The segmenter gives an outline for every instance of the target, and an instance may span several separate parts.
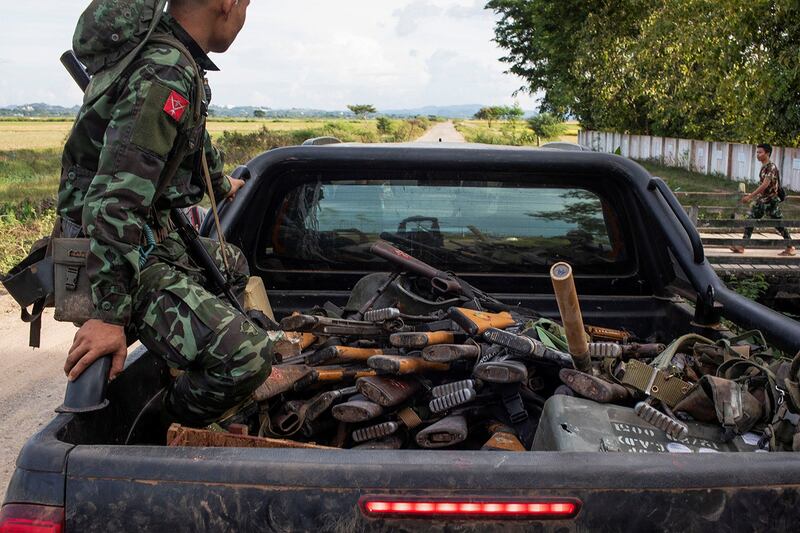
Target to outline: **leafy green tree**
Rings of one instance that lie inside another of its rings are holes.
[[[563,119],[567,114],[577,117],[585,128],[740,142],[767,142],[792,146],[800,143],[800,76],[797,59],[800,48],[800,4],[795,0],[589,0],[578,2],[554,2],[550,0],[490,0],[486,6],[500,16],[495,31],[495,40],[507,53],[500,59],[509,65],[509,71],[527,80],[522,90],[543,95],[542,110]]]
[[[518,103],[513,106],[506,106],[502,107],[501,117],[505,120],[513,122],[520,119],[524,116],[524,112],[519,105]]]
[[[542,140],[554,139],[566,134],[567,128],[561,119],[549,113],[541,113],[528,119],[527,122],[528,126],[532,131],[536,139],[537,146],[540,146]]]
[[[798,68],[798,50],[800,50],[800,4],[795,0],[774,0],[765,10],[766,16],[758,20],[764,30],[760,33],[770,57],[768,84],[764,106],[770,117],[768,121],[775,130],[773,141],[777,144],[792,146],[800,145],[800,77],[800,68]],[[766,4],[761,0],[760,5]]]
[[[492,122],[498,120],[502,118],[505,111],[505,108],[502,106],[488,106],[480,109],[473,117],[477,120],[485,120],[488,122],[488,126],[491,130]]]
[[[376,126],[379,133],[386,135],[391,133],[392,127],[392,121],[387,117],[378,117],[376,122]]]
[[[495,28],[495,41],[506,50],[506,55],[500,59],[510,65],[509,72],[527,80],[527,85],[521,89],[531,93],[543,92],[542,110],[562,116],[576,111],[575,106],[580,101],[577,94],[578,81],[572,70],[577,51],[575,44],[579,39],[588,16],[599,2],[595,0],[580,2],[556,2],[544,0],[490,0],[486,7],[501,16]]]
[[[355,115],[360,119],[365,119],[368,114],[373,114],[377,112],[376,108],[372,105],[366,104],[359,104],[355,105],[348,105],[347,108]]]
[[[262,118],[266,117],[266,112],[263,110],[259,109],[255,109],[253,112],[253,116],[256,118]]]

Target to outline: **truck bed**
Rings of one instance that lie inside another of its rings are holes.
[[[511,531],[576,529],[701,531],[716,523],[732,523],[740,513],[769,530],[783,530],[796,518],[794,506],[800,497],[796,458],[789,454],[665,454],[460,451],[351,451],[165,447],[161,435],[138,433],[128,445],[124,443],[137,412],[168,378],[161,360],[141,350],[130,359],[128,370],[109,387],[109,410],[87,416],[60,415],[24,449],[9,494],[17,494],[15,486],[35,491],[47,487],[53,496],[65,497],[67,530],[78,531],[212,530],[223,531],[387,531],[399,528],[408,531],[478,531],[495,524]],[[372,518],[365,515],[360,504],[368,499],[411,501],[579,501],[581,508],[576,518],[567,520],[494,520],[489,517],[453,522],[453,517],[397,518]],[[686,302],[644,297],[608,298],[586,299],[586,317],[599,325],[623,324],[641,335],[667,337],[684,330],[693,316]],[[49,463],[43,464],[38,452],[58,441]],[[543,308],[549,299],[543,295],[523,303]],[[635,494],[636,505],[616,505]]]
[[[160,358],[141,350],[129,356],[126,371],[108,387],[110,404],[104,411],[80,416],[61,414],[28,442],[21,454],[5,502],[47,507],[64,512],[66,531],[423,531],[470,532],[502,527],[504,531],[791,531],[800,517],[800,463],[793,453],[623,453],[598,450],[593,452],[538,452],[398,450],[392,451],[293,449],[192,448],[166,446],[164,435],[145,423],[130,431],[143,408],[171,378]],[[223,213],[223,232],[246,253],[254,273],[264,278],[277,316],[329,302],[343,306],[355,281],[373,269],[338,268],[334,262],[309,266],[302,257],[293,263],[278,256],[282,234],[257,221],[275,213],[288,188],[307,179],[359,182],[359,174],[418,183],[461,183],[480,178],[507,187],[507,180],[580,185],[608,195],[622,222],[630,261],[606,272],[601,269],[576,279],[586,324],[629,329],[640,337],[666,343],[693,330],[717,338],[731,333],[723,326],[708,327],[720,314],[744,329],[760,328],[772,344],[791,354],[800,348],[800,324],[728,291],[706,263],[698,236],[680,215],[674,197],[635,163],[613,156],[467,146],[460,149],[344,146],[295,148],[269,152],[247,165],[256,180]],[[545,274],[523,269],[508,275],[459,271],[465,279],[509,304],[526,306],[554,319],[559,315]],[[320,242],[346,242],[354,258],[360,259],[359,234],[322,230]],[[546,519],[537,512],[553,511]]]

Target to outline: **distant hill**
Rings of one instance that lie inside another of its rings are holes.
[[[465,104],[463,105],[439,106],[426,106],[417,108],[407,109],[387,110],[379,109],[379,112],[391,116],[403,117],[416,116],[434,116],[455,119],[471,119],[485,104]],[[536,111],[525,111],[525,117],[536,115]]]
[[[302,108],[282,109],[272,109],[249,106],[223,107],[211,105],[214,116],[225,117],[253,117],[256,111],[264,112],[264,118],[298,118],[317,117],[330,118],[355,117],[349,110],[335,111]],[[385,115],[396,117],[435,116],[447,118],[462,119],[470,118],[483,106],[478,104],[468,104],[466,105],[440,106],[428,106],[406,109],[386,109],[378,108],[378,115]]]
[[[250,106],[219,106],[211,104],[210,109],[210,115],[217,117],[246,118],[254,118],[256,111],[261,111],[263,118],[307,118],[311,117],[320,118],[337,118],[353,116],[349,111],[329,111],[316,109],[302,108],[280,109],[271,109],[262,107]]]
[[[264,118],[349,118],[354,116],[349,110],[334,111],[306,108],[275,109],[253,106],[223,106],[211,105],[210,110],[210,115],[216,117],[247,118],[254,118],[257,113]],[[378,109],[377,115],[385,115],[396,117],[433,116],[456,119],[469,119],[484,105],[476,104],[440,106],[428,106],[406,109]],[[74,117],[79,111],[79,106],[67,107],[38,103],[0,107],[0,117]],[[526,111],[526,116],[534,113]]]
[[[426,106],[417,108],[388,110],[379,110],[384,114],[392,116],[404,117],[413,116],[437,116],[446,118],[461,119],[465,119],[472,118],[478,110],[485,106],[478,104],[468,104],[464,105],[438,106]]]
[[[76,116],[80,108],[79,106],[74,106],[69,108],[60,106],[51,105],[43,103],[33,103],[24,105],[0,107],[0,117],[72,117]]]

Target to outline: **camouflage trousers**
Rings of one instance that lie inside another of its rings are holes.
[[[761,219],[765,217],[772,219],[782,219],[782,213],[780,207],[780,200],[776,197],[765,201],[756,201],[752,206],[748,218],[753,219]],[[777,231],[782,235],[784,239],[792,239],[787,229],[781,226],[776,226]],[[751,239],[754,229],[752,226],[745,229],[743,239]]]
[[[182,424],[198,427],[203,427],[217,420],[228,410],[245,400],[264,381],[271,371],[273,344],[265,332],[251,323],[221,296],[210,292],[205,276],[184,256],[177,261],[167,261],[160,257],[150,260],[141,273],[140,282],[133,296],[133,332],[150,352],[163,358],[170,367],[186,371],[173,382],[164,399],[164,404],[169,415]],[[235,294],[241,299],[249,274],[247,263],[239,249],[229,245],[228,253]],[[204,238],[203,243],[221,267],[223,258],[218,243]],[[177,246],[171,242],[173,251]]]

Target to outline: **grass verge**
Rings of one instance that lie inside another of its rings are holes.
[[[50,232],[55,218],[55,200],[59,182],[61,149],[49,145],[61,145],[71,126],[71,121],[18,121],[0,121],[0,275],[4,275],[14,265],[24,258],[33,243]],[[431,125],[426,118],[402,120],[383,119],[379,120],[213,120],[209,122],[209,130],[216,142],[226,153],[226,168],[228,172],[264,151],[277,147],[297,145],[310,138],[333,135],[345,142],[402,142],[412,140],[422,135]],[[47,132],[44,141],[36,136]]]
[[[28,204],[34,204],[47,199],[54,199],[58,184],[60,172],[60,151],[53,149],[23,149],[17,150],[0,151],[0,216],[7,211],[17,211],[19,207]]]
[[[536,140],[531,136],[531,132],[525,121],[493,121],[490,128],[487,121],[479,120],[460,120],[455,122],[456,129],[464,136],[467,142],[486,144],[495,144],[517,146],[536,146]],[[566,130],[563,135],[549,139],[540,139],[541,144],[552,141],[559,141],[577,143],[577,137],[580,126],[576,121],[565,122]]]
[[[0,253],[0,276],[4,275],[28,254],[33,244],[42,237],[51,233],[55,219],[55,208],[51,205],[44,204],[40,208],[27,210],[20,215],[10,210],[0,216]]]

